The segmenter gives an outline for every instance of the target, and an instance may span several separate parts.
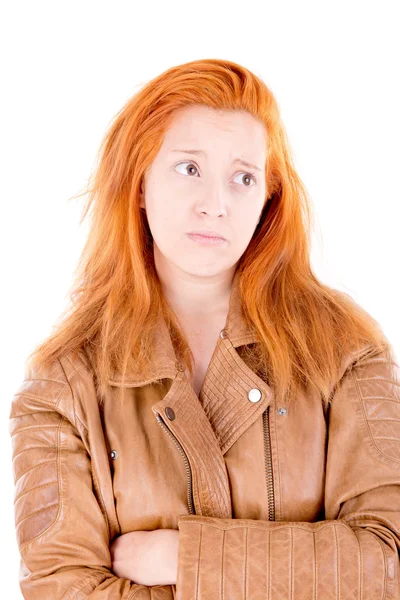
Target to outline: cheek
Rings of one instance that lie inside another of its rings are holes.
[[[190,220],[178,202],[172,198],[165,196],[161,200],[157,199],[156,203],[151,201],[147,203],[147,217],[151,233],[157,244],[161,248],[166,248],[175,244],[179,239],[184,237],[185,233],[189,228],[188,224]]]
[[[251,236],[256,228],[260,214],[259,208],[255,209],[255,206],[249,207],[244,207],[240,210],[235,213],[235,217],[236,229],[244,236]]]
[[[149,223],[151,229],[159,229],[166,226],[173,227],[179,213],[177,203],[173,196],[162,192],[162,189],[157,189],[157,191],[150,193],[146,196],[146,210]]]
[[[231,230],[233,239],[232,243],[240,254],[244,252],[251,240],[258,223],[259,216],[259,212],[252,210],[248,210],[246,211],[240,211],[240,213],[235,214],[234,225]]]

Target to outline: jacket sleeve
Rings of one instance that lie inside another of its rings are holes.
[[[13,397],[9,421],[9,429],[12,445],[14,488],[14,508],[16,535],[20,556],[19,585],[24,598],[30,600],[127,600],[136,599],[172,600],[175,596],[175,586],[145,586],[117,576],[112,572],[108,524],[93,490],[91,460],[81,432],[82,425],[74,413],[72,390],[59,360],[50,373],[37,372],[28,378],[25,371],[25,379]]]
[[[345,372],[331,397],[328,437],[325,487],[325,520],[316,522],[281,522],[182,515],[178,518],[179,534],[179,552],[177,586],[177,600],[204,599],[217,597],[255,600],[267,598],[283,600],[288,599],[359,600],[400,599],[399,564],[400,542],[400,371],[392,350],[392,356],[376,353],[354,362]]]

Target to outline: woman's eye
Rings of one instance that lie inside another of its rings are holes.
[[[251,187],[251,185],[254,185],[256,182],[255,176],[253,174],[244,172],[245,173],[241,173],[235,177],[239,177],[238,176],[242,178],[242,182],[245,178],[248,180],[253,180],[253,184],[246,184],[245,183],[245,187]]]
[[[176,167],[180,167],[183,165],[189,165],[189,167],[184,167],[183,172],[181,171],[182,174],[193,174],[193,170],[196,170],[198,174],[197,167],[197,166],[190,162],[186,161],[178,164]],[[256,179],[254,175],[250,173],[243,172],[239,174],[234,177],[242,177],[242,183],[245,177],[247,181],[253,181],[253,184],[249,184],[245,183],[244,186],[246,187],[250,187],[256,183]]]
[[[193,170],[193,169],[197,169],[197,168],[193,163],[185,161],[178,164],[177,167],[179,167],[183,165],[189,165],[192,172],[189,171],[188,167],[186,167],[184,168],[184,172],[181,173],[184,174],[192,174]]]

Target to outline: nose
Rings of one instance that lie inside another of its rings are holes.
[[[210,187],[204,195],[204,197],[199,200],[196,206],[196,210],[201,214],[207,214],[212,217],[226,216],[227,212],[227,207],[226,194],[222,188],[222,184],[217,184]]]

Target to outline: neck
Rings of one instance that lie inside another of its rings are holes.
[[[175,270],[172,274],[171,270],[157,269],[158,274],[164,295],[174,311],[181,319],[189,321],[198,318],[208,318],[209,320],[215,318],[219,321],[228,314],[229,304],[231,294],[233,275],[232,271],[227,271],[214,276],[206,276],[202,277]]]

